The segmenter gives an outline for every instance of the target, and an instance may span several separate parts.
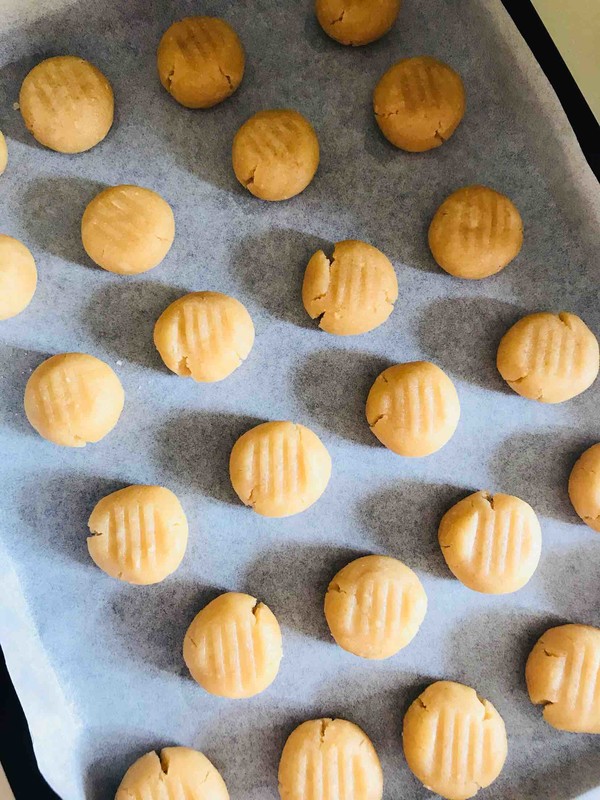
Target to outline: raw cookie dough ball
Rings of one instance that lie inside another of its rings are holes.
[[[183,649],[184,660],[193,678],[210,694],[231,698],[247,698],[261,693],[272,683],[278,672],[282,654],[282,640],[280,628],[275,616],[266,605],[247,594],[230,592],[221,595],[207,605],[197,614],[186,633]]]
[[[229,466],[232,486],[243,503],[250,506],[259,514],[269,517],[284,517],[299,513],[313,504],[325,492],[331,473],[331,459],[327,450],[319,438],[309,429],[301,425],[286,421],[275,421],[261,424],[248,431],[237,440],[231,452]]]
[[[105,138],[113,124],[114,100],[111,86],[106,78],[95,66],[81,58],[73,56],[58,56],[43,61],[31,70],[25,78],[21,87],[19,98],[20,110],[27,128],[39,143],[53,150],[64,153],[79,153],[91,149]]]
[[[507,740],[504,722],[492,704],[478,695],[473,688],[455,682],[441,681],[432,684],[413,702],[403,720],[403,747],[408,766],[418,779],[430,790],[449,800],[465,800],[476,795],[479,789],[489,786],[501,773],[507,754]]]
[[[282,752],[278,773],[280,800],[354,800],[381,800],[383,793],[383,775],[379,759],[370,739],[356,724],[342,719],[317,719],[304,722],[293,731],[287,740]]]
[[[510,263],[520,251],[523,240],[523,223],[518,210],[509,198],[485,186],[469,186],[457,190],[444,201],[435,214],[429,229],[429,244],[433,257],[440,267],[453,276],[469,279],[481,279],[497,273]]]
[[[186,800],[229,800],[229,795],[225,784],[220,774],[208,758],[198,751],[183,747],[167,747],[158,752],[151,752],[141,757],[127,770],[118,789],[115,800],[132,800],[132,798],[186,798]]]
[[[233,167],[237,180],[255,196],[264,200],[275,201],[286,200],[302,192],[312,180],[318,168],[320,155],[318,139],[312,126],[298,111],[279,109],[258,112],[244,123],[235,135],[232,151]]]
[[[446,64],[426,55],[402,60],[393,66],[383,75],[374,92],[373,104],[376,120],[384,136],[395,146],[410,152],[422,152],[440,146],[452,135],[464,116],[466,103],[463,83],[459,75]]]
[[[336,243],[331,261],[321,249],[313,255],[308,264],[303,281],[302,296],[304,307],[312,319],[320,317],[319,327],[329,333],[341,335],[350,335],[368,332],[385,322],[391,313],[398,295],[398,284],[393,265],[382,252],[367,243],[353,240]]]
[[[199,382],[216,382],[224,379],[240,366],[252,349],[255,334],[252,320],[245,307],[234,298],[215,292],[198,292],[188,294],[172,303],[160,316],[154,328],[154,342],[166,366],[177,375],[190,377]]]
[[[7,166],[8,160],[8,152],[6,140],[4,136],[0,130],[0,175],[4,172]]]
[[[26,415],[33,428],[44,438],[56,444],[71,447],[82,447],[91,442],[98,442],[115,427],[124,406],[124,392],[118,377],[106,363],[90,355],[79,353],[67,353],[53,356],[42,363],[33,371],[26,385],[24,403]]]
[[[600,734],[600,629],[585,625],[568,624],[548,629],[536,643],[527,660],[525,674],[528,692],[532,703],[544,705],[543,716],[545,721],[555,728],[569,732]]]
[[[366,417],[373,433],[384,445],[399,455],[411,457],[425,456],[435,452],[450,440],[456,429],[460,415],[459,399],[454,385],[448,376],[437,366],[429,362],[410,362],[393,366],[380,374],[371,388],[366,402]]]
[[[34,295],[37,283],[37,271],[34,259],[27,247],[17,240],[9,236],[0,234],[0,320],[6,320],[19,314],[28,306]]]
[[[371,659],[385,659],[395,654],[409,643],[415,636],[425,616],[427,605],[427,597],[420,581],[414,572],[402,562],[387,556],[372,555],[356,559],[347,565],[334,576],[327,590],[324,607],[326,619],[333,637],[342,648],[360,657]]]
[[[540,558],[542,541],[540,524],[534,511],[526,502],[516,497],[504,494],[491,495],[484,491],[479,491],[461,500],[446,512],[442,518],[438,533],[440,546],[447,565],[455,576],[467,587],[479,592],[493,594],[504,594],[516,591],[524,586],[535,572]]]
[[[586,524],[596,531],[600,532],[600,442],[586,450],[576,462],[569,477],[568,490],[571,502],[576,512]]]
[[[523,397],[547,403],[557,403],[569,400],[589,388],[597,377],[599,368],[599,350],[598,341],[592,332],[578,316],[565,312],[558,313],[542,312],[526,316],[511,327],[501,340],[497,354],[497,368],[503,378],[514,391]]]
[[[245,63],[245,53],[239,37],[230,25],[222,19],[204,16],[186,17],[172,24],[163,35],[158,48],[157,64],[160,81],[165,89],[182,105],[188,108],[203,109],[213,107],[233,94],[239,86],[243,78]]]
[[[96,565],[109,575],[129,583],[143,585],[158,583],[176,570],[184,557],[188,536],[188,526],[186,517],[177,497],[168,489],[158,486],[132,485],[103,497],[96,505],[88,521],[88,526],[92,534],[87,540],[89,553]]]
[[[175,221],[171,207],[161,196],[149,189],[131,185],[120,185],[103,190],[89,203],[82,218],[81,229],[83,246],[89,256],[97,265],[110,272],[129,275],[142,273],[154,268],[165,258],[173,243],[175,232]]]
[[[401,0],[316,0],[315,7],[317,18],[321,26],[327,35],[342,44],[355,46],[366,45],[379,39],[391,29],[399,13]]]

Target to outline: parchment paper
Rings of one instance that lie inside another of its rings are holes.
[[[550,86],[497,0],[406,0],[395,32],[371,47],[355,50],[338,46],[319,31],[309,1],[168,2],[102,0],[77,4],[0,38],[0,126],[8,137],[11,165],[0,181],[0,229],[28,243],[38,261],[40,284],[29,310],[1,326],[1,642],[29,721],[41,770],[64,800],[111,798],[126,767],[144,751],[172,743],[198,747],[219,766],[234,800],[276,800],[276,767],[285,738],[300,721],[319,716],[343,716],[365,728],[383,761],[386,800],[427,798],[403,760],[400,735],[403,712],[427,682],[444,677],[468,683],[495,704],[507,723],[510,750],[504,773],[484,797],[526,800],[572,798],[600,784],[599,739],[553,731],[527,699],[522,671],[528,650],[547,627],[567,620],[599,625],[600,540],[573,515],[565,483],[576,455],[599,438],[600,384],[565,405],[543,406],[509,392],[495,371],[494,354],[501,334],[524,313],[545,309],[574,311],[599,334],[599,191]],[[437,546],[437,523],[450,504],[477,488],[514,493],[531,503],[541,518],[545,543],[539,569],[526,588],[507,598],[477,595],[451,578]],[[340,650],[329,639],[321,608],[327,582],[345,562],[369,551],[397,556],[419,572],[429,598],[429,612],[415,641],[393,659],[370,664]],[[180,654],[183,635],[194,614],[221,590],[246,590],[268,603],[283,625],[285,657],[272,689],[250,701],[229,701],[206,695],[188,676]],[[178,493],[190,521],[191,541],[182,567],[160,586],[144,588],[123,585],[99,572],[86,553],[86,520],[99,497],[128,483],[161,483]],[[330,487],[313,509],[287,520],[264,520],[239,504],[228,483],[228,453],[238,434],[264,419],[293,419],[314,428],[331,451],[334,467]],[[38,148],[13,109],[23,75],[44,56],[71,52],[95,61],[116,89],[117,117],[107,141],[85,155],[66,157]],[[72,451],[43,441],[29,428],[22,409],[23,388],[32,369],[51,353],[87,351],[112,364],[126,388],[126,406],[118,427],[100,444]],[[343,340],[320,332],[306,317],[299,298],[303,269],[314,250],[351,236],[381,247],[397,267],[401,295],[390,321],[371,334]],[[378,445],[364,421],[364,400],[372,380],[387,364],[421,358],[431,359],[446,369],[458,386],[463,413],[456,436],[439,454],[420,460],[401,459]],[[257,326],[256,345],[246,364],[224,383],[201,386],[167,373],[152,345],[152,324],[168,303],[188,290],[229,292],[246,304]],[[437,151],[415,156],[397,151],[380,136],[371,113],[371,91],[382,73],[401,56],[434,54],[462,72],[468,92],[468,113],[453,139]],[[480,181],[512,196],[525,218],[525,246],[516,261],[496,277],[473,283],[456,281],[438,270],[427,251],[426,230],[433,212],[450,190]],[[118,183],[136,183],[156,189],[173,205],[177,238],[167,260],[152,273],[127,279],[94,268],[81,249],[78,224],[86,204],[102,186]],[[233,98],[208,113],[185,111],[161,89],[155,73],[155,46],[169,22],[191,12],[224,16],[236,26],[247,49],[248,67],[242,87]],[[262,204],[238,186],[229,164],[235,129],[257,108],[294,106],[315,123],[323,158],[317,177],[304,194],[283,204]]]

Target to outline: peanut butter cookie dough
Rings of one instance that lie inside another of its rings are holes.
[[[0,130],[0,175],[2,175],[6,169],[8,162],[8,150],[6,140],[2,132]]]
[[[37,271],[34,259],[27,247],[17,240],[9,236],[0,234],[0,320],[6,320],[19,314],[28,306],[34,295],[37,284]]]
[[[594,530],[600,532],[600,442],[585,451],[576,462],[569,477],[568,490],[571,502],[576,512],[586,524]]]
[[[315,9],[319,23],[327,35],[342,44],[356,46],[366,45],[379,39],[392,28],[400,10],[401,0],[343,0],[316,0]]]

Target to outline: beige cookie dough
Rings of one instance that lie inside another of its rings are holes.
[[[415,636],[425,616],[427,605],[427,597],[418,576],[403,563],[391,557],[376,555],[370,555],[354,560],[337,573],[328,586],[324,606],[325,615],[333,638],[344,649],[360,657],[371,659],[385,659],[395,654],[407,645]]]
[[[35,261],[27,247],[17,240],[9,236],[0,234],[0,320],[5,320],[20,314],[30,303],[35,293],[37,282],[37,271]]]
[[[524,397],[546,403],[559,403],[571,399],[591,386],[597,377],[599,369],[599,347],[597,338],[581,319],[573,314],[565,312],[558,313],[542,312],[526,316],[511,327],[501,340],[497,354],[497,368],[503,378],[514,391]]]
[[[0,130],[0,175],[2,175],[6,169],[8,162],[8,150],[6,140],[2,132]]]
[[[532,703],[543,705],[543,719],[555,728],[570,732],[600,734],[600,629],[580,624],[567,624],[547,630],[536,643],[527,660],[525,674],[528,692]]]
[[[410,457],[421,457],[435,452],[448,442],[455,432],[460,416],[460,406],[457,392],[450,378],[437,366],[429,362],[410,362],[393,366],[380,374],[371,388],[366,402],[366,418],[373,433],[384,445],[399,455]]]
[[[223,778],[208,758],[198,751],[184,747],[167,747],[158,752],[150,752],[138,759],[126,772],[117,791],[115,800],[132,800],[136,798],[151,800],[173,798],[189,800],[229,800],[229,795]]]
[[[507,738],[504,722],[492,704],[478,695],[475,690],[462,684],[448,681],[440,681],[432,684],[413,702],[405,716],[403,724],[403,747],[408,766],[425,787],[449,800],[466,800],[476,795],[479,789],[489,786],[499,776],[507,756]]]
[[[199,382],[216,382],[224,379],[239,367],[249,354],[253,346],[255,333],[252,319],[244,306],[237,299],[215,292],[197,292],[188,294],[172,303],[160,316],[154,328],[154,343],[166,366],[177,375],[190,377]]]
[[[98,502],[87,523],[91,533],[87,540],[89,553],[96,565],[109,575],[129,583],[143,585],[158,583],[176,570],[184,556],[188,538],[188,526],[185,514],[177,497],[169,490],[159,486],[133,485],[107,495]]]
[[[284,517],[302,512],[318,500],[325,490],[331,476],[331,458],[326,448],[316,434],[302,425],[286,421],[276,421],[261,424],[248,431],[237,440],[231,452],[229,466],[232,486],[242,502],[261,515],[269,517]]]
[[[600,532],[600,442],[585,451],[576,462],[569,477],[568,490],[571,502],[576,512],[586,524],[594,530]]]
[[[372,743],[363,730],[353,723],[342,719],[330,719],[326,718],[307,721],[298,726],[288,738],[282,752],[278,772],[280,800],[380,800],[383,796],[383,775],[379,759]]]
[[[113,91],[108,80],[95,66],[81,58],[73,56],[57,56],[43,61],[33,68],[24,79],[19,96],[19,106],[25,125],[39,143],[50,149],[63,153],[79,153],[91,149],[105,138],[113,124],[114,106]]]
[[[453,276],[468,279],[481,279],[497,273],[510,263],[520,252],[523,241],[523,223],[518,210],[508,197],[485,186],[476,185],[462,188],[451,194],[438,209],[431,223],[428,236],[430,249],[435,260],[442,269]]]
[[[142,273],[154,268],[164,260],[172,245],[175,233],[175,221],[171,207],[161,196],[149,189],[131,185],[120,185],[103,190],[88,205],[84,213],[81,224],[82,243],[87,254],[97,265],[110,272],[127,275]]]
[[[207,605],[196,615],[185,636],[183,650],[184,660],[194,680],[209,693],[227,698],[248,698],[263,692],[274,680],[277,675],[282,655],[282,640],[280,628],[275,616],[267,606],[250,595],[233,592],[229,592],[221,595]]]
[[[115,427],[122,411],[124,403],[124,392],[118,377],[108,365],[99,359],[83,353],[67,353],[53,356],[40,364],[32,373],[26,385],[24,400],[25,413],[31,425],[44,438],[56,444],[71,447],[82,447],[89,443],[98,442]]]
[[[442,145],[454,132],[464,116],[466,104],[464,87],[460,76],[448,65],[428,56],[419,56],[399,61],[383,75],[374,92],[373,103],[376,120],[384,136],[396,147],[411,152],[423,152]]]
[[[315,7],[316,15],[319,23],[327,35],[342,44],[356,46],[366,45],[379,39],[392,28],[400,10],[401,0],[316,0]]]
[[[232,160],[234,172],[239,182],[258,198],[270,201],[286,200],[302,192],[311,182],[318,168],[320,155],[318,139],[312,126],[298,111],[286,109],[259,111],[243,124],[234,137],[232,152]]]
[[[329,333],[340,335],[352,335],[368,332],[385,322],[391,313],[398,296],[398,284],[394,269],[388,258],[376,248],[364,242],[352,240],[336,243],[331,260],[320,249],[310,259],[305,273],[302,290],[302,298],[305,309],[312,319],[319,318],[319,327]]]

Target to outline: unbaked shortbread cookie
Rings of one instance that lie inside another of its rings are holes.
[[[271,684],[277,675],[282,655],[282,640],[280,628],[275,616],[265,604],[246,594],[230,592],[221,595],[207,605],[196,615],[185,636],[183,650],[184,660],[193,678],[210,694],[231,698],[247,698],[259,694]]]
[[[476,185],[462,188],[450,195],[438,209],[430,225],[428,237],[432,255],[440,267],[453,276],[469,279],[481,279],[497,273],[510,263],[520,251],[523,240],[523,223],[518,210],[508,197],[485,186]]]
[[[95,66],[81,58],[73,56],[57,56],[43,61],[31,70],[25,78],[21,87],[19,98],[19,107],[27,128],[39,143],[53,150],[64,153],[79,153],[89,150],[104,139],[112,126],[114,111],[114,99],[111,86],[106,78]]]
[[[0,320],[6,320],[19,314],[28,306],[34,295],[37,284],[37,271],[35,261],[27,247],[17,240],[9,236],[0,234]]]
[[[244,306],[237,299],[215,292],[198,292],[188,294],[172,303],[160,316],[154,328],[154,342],[166,366],[177,375],[190,377],[199,382],[213,382],[223,380],[242,364],[252,349],[255,333],[251,317]]]
[[[325,597],[324,610],[328,625],[335,641],[344,649],[360,657],[371,659],[384,659],[393,655],[406,646],[415,636],[425,616],[427,605],[427,597],[420,581],[415,573],[399,560],[387,556],[371,555],[354,560],[337,573],[329,585]]]
[[[33,371],[26,385],[24,403],[26,415],[33,428],[44,438],[56,444],[72,447],[82,447],[89,443],[98,442],[115,427],[124,406],[124,392],[118,377],[108,365],[99,359],[83,353],[67,353],[53,356],[42,363]]]
[[[440,546],[448,567],[465,586],[478,592],[494,594],[504,594],[516,591],[527,583],[537,567],[541,552],[542,539],[539,521],[531,506],[519,498],[504,494],[491,495],[484,491],[479,491],[461,500],[446,512],[442,518],[438,533]]]
[[[576,462],[569,477],[568,490],[571,502],[576,512],[586,524],[596,531],[600,532],[600,442],[585,451]]]
[[[430,790],[449,800],[465,800],[476,795],[479,789],[489,786],[500,774],[507,755],[507,739],[504,721],[489,700],[482,699],[471,687],[449,681],[440,681],[432,684],[413,702],[403,720],[403,747],[408,766],[418,779]]]
[[[392,27],[398,15],[402,0],[316,0],[315,9],[318,21],[327,35],[344,45],[360,46],[368,44],[377,40],[387,33]]]
[[[159,486],[133,485],[107,495],[98,502],[89,518],[88,525],[92,535],[87,538],[88,549],[91,557],[98,567],[111,576],[129,583],[143,585],[158,583],[175,571],[182,561],[187,546],[188,526],[185,514],[177,497],[169,490]]]
[[[440,449],[454,435],[460,416],[460,406],[457,392],[450,378],[437,366],[429,362],[411,362],[392,366],[380,374],[371,388],[366,402],[366,417],[373,433],[384,445],[399,455],[411,457],[426,456]]]
[[[368,332],[385,322],[391,313],[398,296],[398,284],[393,266],[384,254],[376,248],[362,241],[349,240],[336,243],[332,258],[328,259],[321,249],[311,257],[305,273],[302,290],[303,305],[312,319],[319,317],[319,327],[329,333],[341,335],[350,335]]]
[[[412,152],[421,152],[440,146],[453,134],[464,116],[466,104],[464,87],[460,76],[446,64],[427,56],[419,56],[399,61],[384,74],[374,91],[373,104],[376,121],[385,137],[396,147]]]
[[[497,368],[503,378],[514,391],[523,397],[547,403],[557,403],[569,400],[589,388],[596,379],[599,369],[599,346],[596,337],[580,318],[571,313],[561,312],[557,314],[542,312],[526,316],[511,327],[501,340],[497,354]]]
[[[233,94],[242,82],[245,65],[245,56],[242,44],[237,34],[228,23],[221,19],[204,16],[186,17],[172,24],[163,35],[158,48],[157,64],[160,81],[165,89],[183,106],[195,109],[206,109],[218,104]]]
[[[342,719],[325,719],[309,720],[298,726],[288,738],[282,752],[278,773],[280,800],[360,800],[381,800],[383,793],[383,775],[379,759],[372,743],[363,730],[353,723]]]
[[[318,168],[320,155],[318,139],[312,126],[298,111],[279,109],[258,112],[244,123],[235,135],[232,151],[232,160],[234,172],[239,182],[258,198],[270,201],[286,200],[302,192],[312,180]]]
[[[547,630],[536,643],[527,660],[525,675],[529,696],[533,704],[543,704],[543,719],[556,729],[578,733],[600,734],[600,629],[580,624],[567,624]]]
[[[208,758],[198,751],[183,747],[167,747],[158,752],[151,752],[138,759],[126,772],[118,789],[115,800],[132,800],[132,798],[143,798],[147,800],[162,798],[185,798],[185,800],[229,800],[229,795],[223,778]]]
[[[261,515],[269,517],[285,517],[304,511],[320,498],[327,486],[331,473],[331,458],[326,448],[317,435],[304,426],[287,421],[275,421],[260,424],[243,434],[236,442],[231,452],[229,466],[232,486],[243,503]]]
[[[6,140],[2,132],[0,130],[0,175],[3,174],[6,169],[8,161],[8,150]]]

